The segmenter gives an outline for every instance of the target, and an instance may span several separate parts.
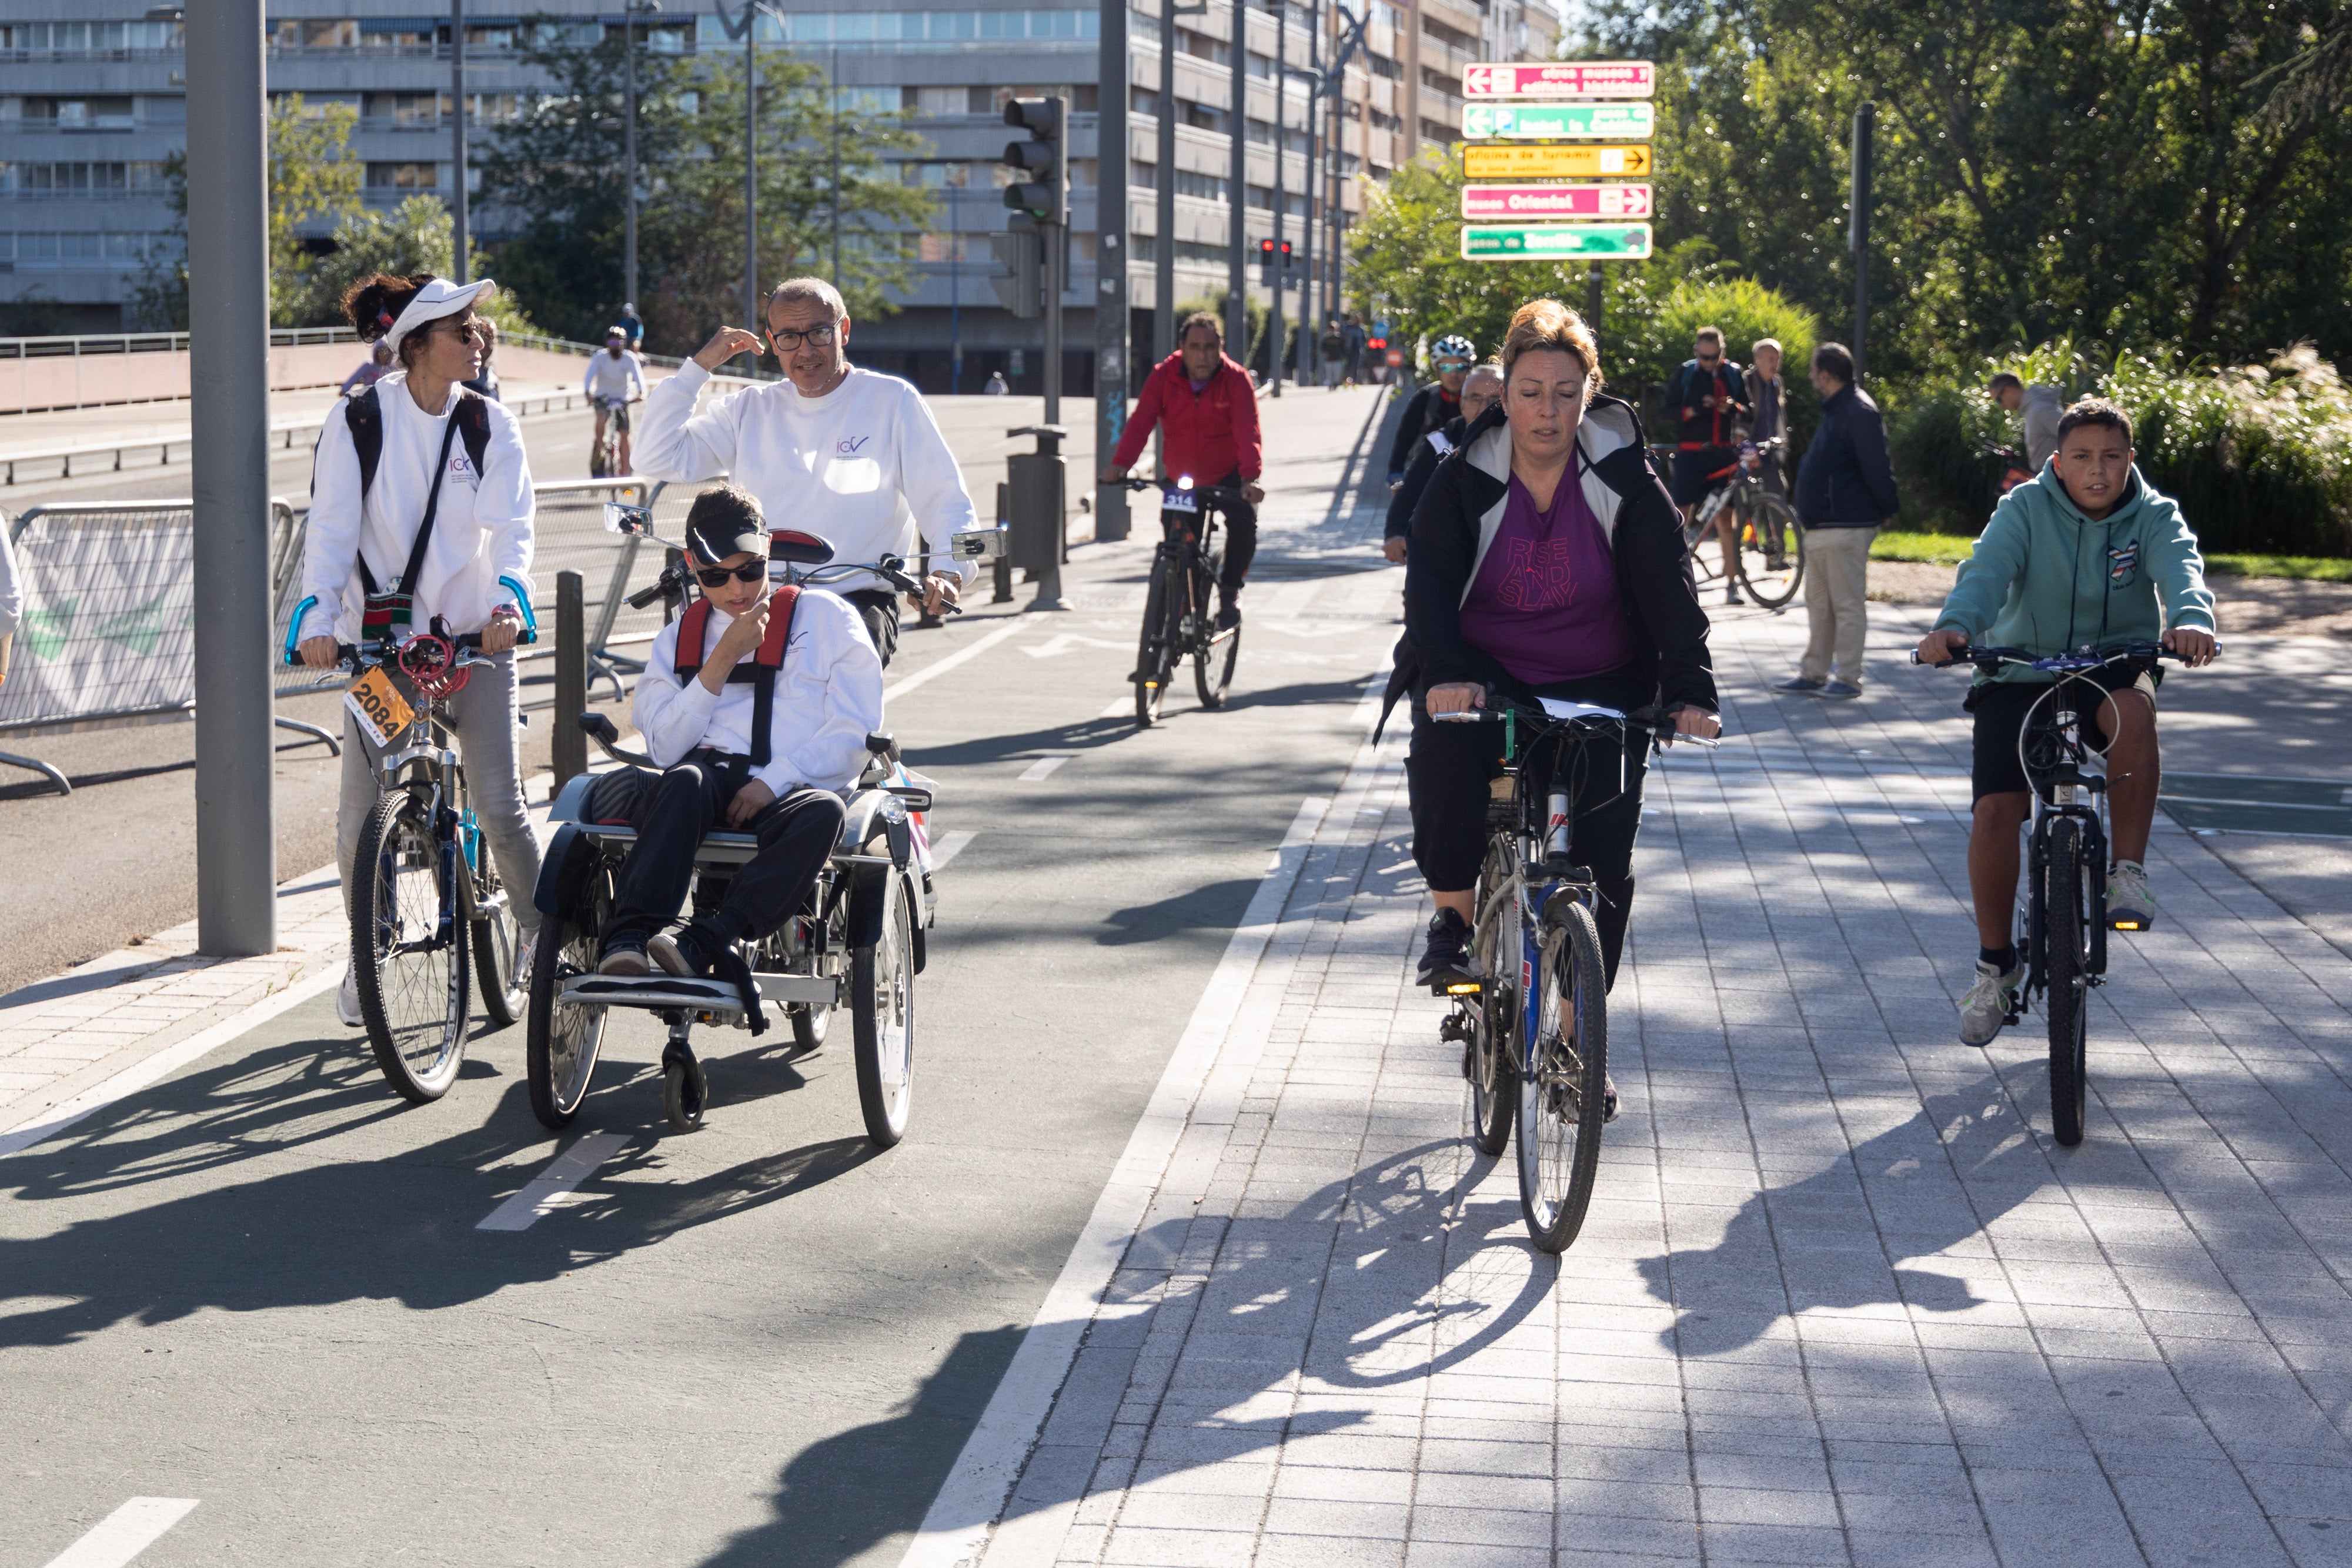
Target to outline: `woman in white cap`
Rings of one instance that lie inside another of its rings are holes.
[[[422,274],[403,278],[379,274],[352,287],[341,305],[362,340],[387,343],[398,366],[326,420],[318,443],[303,565],[303,593],[290,633],[306,665],[332,668],[338,643],[389,636],[403,642],[443,621],[452,634],[478,633],[494,662],[478,667],[446,706],[463,749],[471,800],[520,926],[519,953],[534,951],[539,848],[525,807],[517,755],[518,682],[512,653],[530,597],[535,495],[518,423],[503,406],[462,388],[481,371],[487,324],[475,311],[495,283],[460,284]],[[339,865],[348,889],[360,832],[379,792],[379,754],[346,716],[337,839]],[[346,1026],[361,1024],[355,977],[346,970],[337,1009]]]

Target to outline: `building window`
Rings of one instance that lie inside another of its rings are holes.
[[[68,130],[128,130],[134,127],[133,100],[128,96],[90,98],[27,98],[23,100],[24,120],[39,123],[33,128]]]
[[[370,189],[397,191],[423,191],[438,189],[440,183],[440,164],[427,162],[372,162],[366,164],[364,183]]]

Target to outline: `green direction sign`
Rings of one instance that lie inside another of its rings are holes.
[[[1461,229],[1461,255],[1464,259],[1511,261],[1587,259],[1643,259],[1652,255],[1652,227],[1647,223],[1620,224],[1464,225]]]
[[[1495,103],[1474,101],[1464,105],[1463,133],[1469,140],[1647,140],[1654,134],[1655,110],[1651,102]]]

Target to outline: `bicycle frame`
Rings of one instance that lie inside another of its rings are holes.
[[[2103,985],[2107,954],[2105,878],[2107,850],[2105,807],[2107,782],[2081,737],[2082,714],[2069,694],[2079,682],[2067,673],[2099,667],[2107,661],[2085,658],[2040,662],[2061,670],[2061,676],[2030,713],[2021,731],[2020,747],[2032,788],[2028,841],[2028,977],[2021,994],[2039,997],[2047,993],[2049,968],[2047,889],[2054,824],[2068,818],[2081,823],[2080,856],[2090,874],[2082,883],[2090,898],[2090,959],[2084,977],[2092,987]],[[2042,704],[2054,701],[2047,716],[2038,716]],[[2105,689],[2095,686],[2104,701]]]

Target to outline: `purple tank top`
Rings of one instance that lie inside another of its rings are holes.
[[[1511,675],[1534,686],[1601,674],[1628,664],[1634,656],[1633,638],[1621,601],[1612,552],[1598,519],[1586,502],[1573,465],[1559,486],[1549,510],[1538,511],[1531,495],[1516,476],[1511,478],[1503,519],[1459,612],[1464,639],[1495,657]]]

